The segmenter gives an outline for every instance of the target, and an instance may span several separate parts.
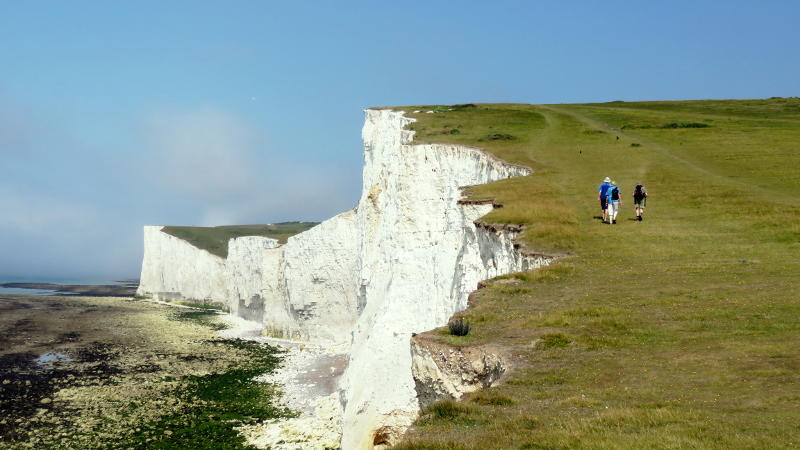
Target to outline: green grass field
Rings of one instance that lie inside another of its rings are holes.
[[[263,236],[276,239],[283,245],[289,237],[307,230],[318,224],[317,222],[284,222],[282,223],[255,225],[240,225],[209,227],[177,226],[165,226],[162,231],[186,241],[198,248],[205,250],[226,259],[228,252],[228,241],[232,238],[247,236]]]
[[[473,327],[468,337],[447,336],[443,329],[430,332],[436,339],[463,346],[491,344],[504,348],[514,368],[502,385],[452,403],[439,404],[427,409],[399,449],[717,448],[797,448],[800,442],[800,238],[800,98],[762,100],[647,102],[541,106],[490,104],[438,109],[436,114],[425,114],[432,107],[407,107],[419,121],[413,124],[417,141],[457,143],[482,147],[510,162],[535,168],[533,176],[502,181],[471,189],[472,198],[495,198],[505,206],[490,213],[483,221],[527,225],[521,241],[530,249],[565,256],[555,265],[536,272],[507,276],[476,293],[474,306],[461,314]],[[618,225],[600,224],[596,189],[605,175],[616,180],[624,194]],[[632,189],[636,181],[643,181],[650,193],[644,222],[633,221]]]

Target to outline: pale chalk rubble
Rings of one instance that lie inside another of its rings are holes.
[[[234,315],[259,322],[268,336],[346,349],[347,361],[338,390],[343,449],[361,449],[400,435],[418,415],[419,402],[412,370],[411,335],[444,325],[453,314],[466,308],[468,296],[481,280],[550,264],[551,256],[522,254],[513,243],[519,231],[476,226],[476,221],[494,208],[491,202],[462,202],[461,187],[530,174],[529,168],[508,164],[479,149],[453,145],[412,143],[414,132],[406,128],[414,120],[391,110],[367,110],[363,133],[364,146],[363,193],[357,207],[332,218],[280,245],[273,238],[253,237],[231,239],[227,259],[220,258],[160,231],[159,227],[145,227],[145,252],[139,294],[165,299],[189,298],[226,304]],[[316,396],[313,401],[332,401],[334,395]],[[287,386],[298,380],[286,379]],[[263,432],[273,433],[275,426]]]
[[[281,393],[279,402],[299,414],[296,418],[270,420],[258,425],[244,426],[237,429],[245,438],[247,443],[256,447],[276,450],[323,449],[337,449],[340,443],[342,410],[338,388],[338,381],[347,362],[346,345],[329,345],[325,346],[262,336],[262,324],[229,315],[223,317],[229,328],[219,331],[219,336],[224,338],[245,339],[277,346],[284,351],[280,367],[273,372],[256,378],[261,382],[280,386]]]

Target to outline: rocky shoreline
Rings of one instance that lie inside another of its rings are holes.
[[[221,323],[218,312],[174,307],[138,299],[61,296],[0,295],[0,445],[16,448],[194,448],[201,444],[220,443],[229,448],[250,448],[237,427],[256,425],[279,417],[292,417],[297,414],[281,403],[279,386],[254,380],[257,376],[273,372],[280,363],[283,351],[273,346],[220,335],[210,324]]]

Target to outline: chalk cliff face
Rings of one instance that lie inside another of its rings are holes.
[[[206,300],[222,303],[227,296],[224,274],[225,261],[219,257],[195,247],[183,240],[160,231],[162,226],[144,226],[144,257],[140,279],[140,283],[137,294],[148,295],[165,300],[183,299]]]
[[[493,208],[492,203],[460,203],[462,187],[531,173],[528,168],[508,164],[478,149],[452,145],[412,144],[413,132],[405,129],[412,120],[395,111],[367,110],[363,132],[364,148],[363,191],[358,206],[290,239],[280,247],[264,238],[239,238],[231,241],[227,260],[220,259],[149,226],[145,230],[145,255],[140,293],[172,298],[208,298],[227,303],[233,313],[262,321],[267,334],[298,339],[348,343],[350,358],[340,389],[344,409],[342,447],[346,449],[366,448],[388,436],[397,436],[416,418],[419,408],[412,370],[410,335],[441,326],[455,313],[466,308],[468,295],[481,280],[511,272],[522,271],[550,263],[547,257],[522,254],[514,248],[515,233],[476,226],[475,222]]]
[[[235,238],[229,241],[227,258],[221,258],[162,231],[160,226],[145,226],[145,252],[138,294],[162,300],[206,301],[227,306],[232,314],[263,323],[265,335],[305,341],[342,343],[349,342],[356,315],[356,271],[357,245],[354,211],[347,211],[301,234],[289,238],[286,244],[279,246],[277,240],[265,237],[252,236]]]
[[[364,187],[358,210],[358,228],[361,233],[359,287],[359,304],[364,305],[354,329],[350,360],[343,382],[345,405],[342,448],[364,448],[376,442],[374,431],[381,428],[381,435],[396,435],[413,421],[419,410],[411,368],[410,335],[443,325],[455,312],[465,309],[469,292],[475,290],[479,281],[505,273],[525,270],[546,263],[544,258],[525,257],[514,249],[511,234],[493,232],[475,226],[474,222],[492,209],[492,204],[460,204],[461,187],[530,174],[530,169],[505,163],[480,150],[450,145],[411,145],[412,133],[404,129],[410,120],[398,112],[368,110],[363,134],[365,148]]]

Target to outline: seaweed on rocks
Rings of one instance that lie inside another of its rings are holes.
[[[295,413],[284,407],[274,404],[273,400],[276,396],[275,387],[256,381],[256,377],[275,369],[279,362],[279,348],[238,339],[218,339],[204,341],[212,345],[225,345],[248,353],[250,357],[247,364],[223,372],[203,375],[192,375],[176,380],[178,386],[173,393],[183,405],[176,411],[160,416],[156,419],[137,428],[121,443],[122,447],[163,449],[172,448],[217,449],[236,449],[251,448],[236,430],[238,426],[254,424],[267,419],[283,417],[293,417]]]
[[[48,369],[40,367],[36,362],[37,355],[29,352],[7,354],[0,356],[0,442],[16,442],[24,438],[28,431],[30,423],[29,419],[42,409],[49,410],[59,406],[52,401],[53,392],[68,384],[70,379],[80,375],[78,371],[58,368]]]

